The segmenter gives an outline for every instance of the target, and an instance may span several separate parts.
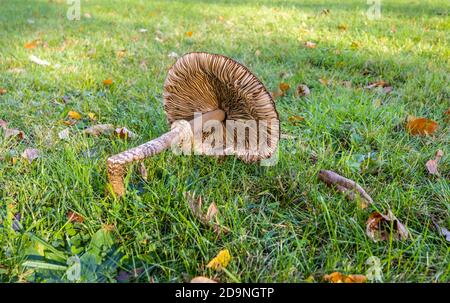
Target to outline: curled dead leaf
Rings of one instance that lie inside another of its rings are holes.
[[[366,223],[366,235],[370,238],[375,242],[380,241],[384,241],[389,240],[390,234],[392,232],[394,240],[405,240],[409,237],[409,233],[405,226],[396,218],[389,209],[386,215],[377,212],[373,212],[369,217]],[[392,225],[392,230],[391,229]]]
[[[120,127],[122,128],[116,128],[115,131],[116,136],[122,139],[134,139],[136,136],[136,134],[132,132],[125,127]]]
[[[84,217],[72,211],[70,211],[67,213],[67,217],[70,222],[84,223]]]
[[[410,116],[406,125],[406,130],[412,135],[431,135],[435,133],[439,127],[438,123],[432,120],[425,118],[419,118],[411,116]]]
[[[39,157],[39,150],[32,148],[27,148],[27,150],[26,148],[22,154],[22,157],[26,159],[30,163],[34,162],[32,161]]]
[[[436,152],[435,159],[431,159],[426,162],[426,167],[429,173],[433,175],[439,175],[438,168],[438,163],[442,157],[443,155],[443,151],[441,150],[439,150]]]

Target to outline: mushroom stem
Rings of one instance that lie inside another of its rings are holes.
[[[178,142],[178,138],[187,130],[183,128],[183,124],[175,127],[170,131],[155,139],[136,147],[110,157],[107,161],[107,172],[109,183],[111,184],[113,192],[119,197],[125,193],[124,178],[126,171],[126,166],[130,163],[148,158],[165,150],[171,147],[173,142]],[[225,118],[225,113],[221,110],[215,110],[204,114],[198,118],[191,120],[189,123],[191,127],[189,131],[194,130],[194,120],[201,118],[203,124],[204,122],[211,120],[216,120],[223,121]]]

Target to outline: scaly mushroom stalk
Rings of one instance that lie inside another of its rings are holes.
[[[170,131],[157,138],[150,141],[139,146],[110,157],[107,161],[107,172],[109,181],[112,187],[113,192],[119,197],[125,193],[124,180],[124,176],[126,172],[126,168],[129,163],[139,161],[157,154],[171,147],[173,143],[179,141],[180,137],[184,137],[184,134],[194,132],[194,125],[200,123],[199,125],[211,120],[224,121],[225,119],[225,112],[219,109],[209,112],[208,112],[197,118],[190,121],[189,124],[178,124]],[[196,119],[201,119],[200,121]]]

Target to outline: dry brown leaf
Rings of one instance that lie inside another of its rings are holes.
[[[448,109],[444,112],[444,121],[448,123],[450,122],[450,108]]]
[[[194,278],[189,282],[192,283],[217,283],[217,282],[213,280],[203,276],[199,276]]]
[[[439,175],[438,169],[437,167],[439,162],[443,155],[443,151],[442,150],[438,150],[435,156],[435,159],[431,159],[426,162],[426,167],[429,173],[433,175]]]
[[[107,79],[103,80],[103,85],[108,86],[110,86],[113,82],[113,80],[111,79]]]
[[[25,135],[23,131],[16,129],[12,129],[4,128],[5,132],[4,131],[5,138],[14,137],[19,140],[21,140],[25,138]]]
[[[3,88],[0,88],[0,95],[2,95],[7,93],[7,90]]]
[[[134,139],[136,136],[136,134],[135,134],[129,130],[125,127],[120,127],[122,128],[116,128],[115,131],[116,136],[122,139]]]
[[[70,222],[84,223],[84,217],[72,211],[70,211],[67,213],[67,217]]]
[[[317,47],[316,43],[310,41],[306,41],[305,43],[305,47],[308,48],[312,49]]]
[[[206,226],[213,228],[216,233],[220,236],[223,232],[225,234],[229,232],[228,228],[220,226],[218,219],[218,208],[214,202],[211,203],[206,214],[203,214],[202,209],[201,211],[202,205],[202,197],[198,195],[198,198],[195,198],[195,194],[190,192],[186,192],[184,197],[188,200],[189,206],[195,217],[200,220],[200,222]]]
[[[377,212],[373,212],[369,217],[366,223],[366,235],[370,238],[375,242],[389,240],[391,229],[391,225],[392,223],[393,240],[405,240],[409,237],[409,233],[405,226],[396,218],[389,209],[386,215]]]
[[[288,117],[288,121],[295,125],[296,125],[305,120],[305,118],[297,115],[292,116]]]
[[[279,88],[283,93],[287,92],[290,88],[289,84],[288,84],[284,82],[283,82],[279,84]]]
[[[79,120],[82,118],[81,114],[75,111],[69,111],[67,115],[70,119]]]
[[[99,124],[90,127],[84,130],[84,133],[89,134],[87,135],[97,136],[105,134],[106,135],[111,135],[114,131],[114,126],[111,124]]]
[[[283,91],[278,88],[277,89],[271,92],[271,95],[273,99],[278,99],[276,98],[283,97],[285,95]]]
[[[26,159],[30,163],[32,163],[32,161],[39,157],[39,150],[32,148],[26,148],[22,154],[22,157]]]
[[[324,280],[333,283],[364,283],[367,281],[367,277],[364,275],[358,275],[360,274],[354,275],[346,275],[338,272],[334,272],[332,273],[324,276]]]
[[[39,41],[41,40],[37,39],[35,40],[34,40],[30,42],[24,44],[24,47],[27,49],[32,49],[36,47],[37,47],[37,45],[41,42]]]
[[[406,126],[407,131],[412,135],[431,135],[435,133],[439,127],[438,123],[432,120],[425,118],[409,117]]]
[[[295,96],[297,97],[301,97],[308,96],[310,94],[310,90],[309,87],[304,84],[299,84],[301,85],[298,85],[295,92]]]
[[[319,179],[327,184],[328,186],[333,187],[333,186],[339,191],[345,194],[349,200],[354,200],[358,194],[360,199],[358,206],[361,208],[367,208],[369,204],[373,203],[372,199],[362,187],[354,181],[346,178],[332,171],[328,170],[319,170]]]

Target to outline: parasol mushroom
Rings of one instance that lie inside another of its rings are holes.
[[[160,137],[141,145],[108,158],[107,163],[108,178],[114,192],[117,196],[121,196],[125,193],[124,178],[127,164],[144,159],[183,142],[193,145],[195,151],[204,154],[234,155],[246,162],[254,162],[271,157],[276,150],[279,139],[279,120],[275,105],[270,94],[259,80],[244,66],[230,58],[221,55],[197,52],[184,55],[171,67],[164,84],[164,107],[171,130]]]

